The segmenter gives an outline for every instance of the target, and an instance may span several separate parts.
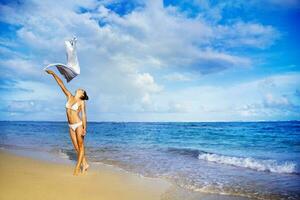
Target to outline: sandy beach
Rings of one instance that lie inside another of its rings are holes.
[[[92,164],[88,172],[77,177],[72,175],[73,169],[73,165],[68,164],[56,163],[24,157],[0,150],[0,177],[0,199],[10,200],[15,199],[30,200],[37,199],[50,200],[70,199],[74,200],[85,199],[94,200],[92,199],[103,200],[111,199],[150,200],[161,199],[162,195],[171,185],[163,180],[145,178],[119,170],[115,170],[108,166],[97,167]]]
[[[84,199],[93,200],[115,200],[154,200],[158,199],[163,200],[180,200],[184,199],[193,200],[247,200],[247,198],[228,195],[223,195],[186,191],[163,179],[157,178],[150,178],[144,177],[128,172],[116,167],[99,163],[90,163],[89,171],[78,176],[73,176],[72,173],[75,164],[67,160],[58,159],[50,154],[36,152],[36,153],[20,150],[5,149],[0,149],[0,178],[0,199],[11,200],[41,200],[58,200],[65,199],[80,200]]]

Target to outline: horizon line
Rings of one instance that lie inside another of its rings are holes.
[[[234,120],[230,121],[89,121],[86,123],[224,123],[243,122],[300,122],[300,120],[260,120],[254,121],[256,120],[251,121],[239,120]],[[50,120],[0,120],[0,122],[67,122],[67,120],[63,121],[62,120],[58,121]]]

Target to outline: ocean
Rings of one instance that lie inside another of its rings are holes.
[[[92,162],[113,165],[130,172],[136,173],[146,177],[157,177],[166,179],[184,190],[195,193],[200,192],[215,194],[235,195],[252,199],[300,199],[300,121],[290,121],[288,122],[179,122],[164,123],[156,122],[151,123],[131,122],[88,122],[85,140],[87,161]],[[0,147],[10,149],[21,149],[27,151],[45,152],[76,162],[76,155],[71,142],[67,122],[15,122],[1,121],[0,126]]]

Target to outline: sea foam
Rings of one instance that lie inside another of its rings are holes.
[[[264,171],[278,173],[286,173],[290,174],[293,173],[297,173],[296,164],[297,163],[291,162],[286,162],[280,163],[275,160],[266,160],[256,159],[249,157],[237,157],[221,155],[210,153],[201,153],[198,155],[198,159],[216,163],[229,165],[246,168],[259,171]]]

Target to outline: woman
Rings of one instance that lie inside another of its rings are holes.
[[[84,144],[84,137],[86,133],[86,121],[87,123],[86,117],[85,100],[88,100],[88,97],[85,91],[81,89],[77,89],[74,97],[68,90],[67,90],[62,81],[54,72],[50,70],[46,70],[47,73],[53,75],[54,78],[63,91],[67,98],[66,108],[66,112],[68,120],[69,126],[69,130],[73,145],[78,155],[78,160],[74,171],[74,175],[78,175],[80,171],[81,163],[82,165],[82,172],[88,171],[87,170],[89,166],[87,162],[84,153],[85,155]],[[79,113],[82,112],[82,121],[80,118]]]

